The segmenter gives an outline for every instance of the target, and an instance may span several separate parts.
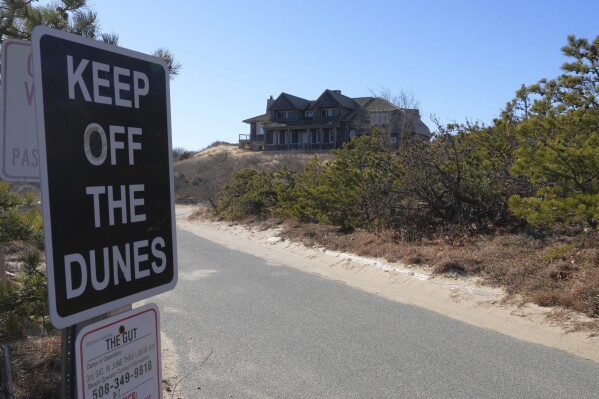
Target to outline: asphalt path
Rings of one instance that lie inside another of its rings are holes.
[[[342,284],[229,249],[178,229],[179,282],[175,290],[154,298],[160,309],[162,329],[175,346],[181,388],[185,398],[540,398],[599,398],[599,364],[553,349],[516,340],[489,330],[481,329],[417,307],[393,302]]]

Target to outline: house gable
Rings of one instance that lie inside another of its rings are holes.
[[[302,111],[309,107],[310,101],[282,92],[273,103],[271,103],[267,110],[268,111],[293,110],[300,110]]]
[[[311,108],[313,111],[317,111],[321,108],[345,108],[349,110],[355,109],[355,104],[352,99],[343,95],[338,91],[329,90],[327,89],[320,95],[318,99],[311,104]]]
[[[359,107],[357,103],[350,98],[341,94],[341,92],[337,90],[327,90],[322,93],[318,99],[311,104],[310,110],[313,112],[314,116],[325,117],[333,116],[344,119]],[[335,110],[332,114],[326,110]]]

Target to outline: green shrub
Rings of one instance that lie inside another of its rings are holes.
[[[257,216],[270,214],[271,208],[277,203],[277,194],[273,182],[273,172],[259,171],[251,169],[244,169],[233,174],[229,181],[221,190],[218,198],[215,210],[216,214],[227,220],[234,220],[243,218],[250,215]]]
[[[3,334],[14,335],[21,335],[25,329],[38,329],[43,332],[49,332],[53,330],[48,315],[48,298],[46,278],[45,273],[40,269],[41,255],[37,250],[31,248],[22,254],[19,259],[21,263],[21,269],[17,274],[17,278],[4,286],[0,286],[0,330]]]
[[[20,334],[27,328],[49,329],[46,275],[40,270],[41,256],[37,250],[32,247],[20,255],[18,259],[21,264],[21,269],[17,274],[17,278],[4,286],[0,285],[0,329],[6,334]],[[4,245],[9,242],[18,241],[40,246],[42,241],[42,219],[40,209],[35,203],[35,198],[30,194],[18,195],[10,191],[10,184],[0,181],[0,245]]]
[[[294,176],[293,183],[285,186],[289,193],[279,204],[279,213],[303,222],[319,222],[339,226],[343,229],[350,229],[360,227],[371,229],[390,226],[392,218],[397,202],[399,172],[396,153],[388,150],[388,147],[376,131],[372,136],[361,136],[346,144],[335,152],[335,159],[330,162],[321,162],[314,158],[303,172]]]
[[[42,237],[42,216],[39,207],[34,204],[35,200],[31,194],[19,195],[10,191],[10,184],[4,182],[0,182],[0,243],[5,243],[11,241],[23,241],[28,242],[41,243]]]
[[[516,99],[509,104],[506,114],[519,121],[515,132],[519,140],[519,147],[515,153],[515,161],[511,173],[529,178],[536,191],[532,196],[512,196],[509,204],[514,214],[525,219],[531,224],[550,228],[561,225],[599,228],[599,94],[596,89],[599,84],[597,69],[599,62],[599,35],[593,42],[569,36],[567,45],[562,48],[562,53],[574,60],[563,65],[564,74],[553,80],[541,80],[537,84],[521,88]]]

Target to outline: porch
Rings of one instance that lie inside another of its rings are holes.
[[[264,151],[322,151],[335,149],[342,140],[341,134],[338,134],[338,127],[328,127],[305,128],[269,129],[265,130],[264,141]]]
[[[264,152],[285,151],[314,152],[319,151],[326,151],[335,149],[336,147],[335,143],[301,143],[303,144],[295,143],[290,143],[286,144],[264,144]]]
[[[264,145],[263,134],[261,139],[251,139],[251,134],[239,134],[239,149],[245,149],[255,151],[264,151]]]

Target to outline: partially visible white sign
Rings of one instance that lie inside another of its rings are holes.
[[[40,178],[35,101],[35,94],[33,72],[32,49],[29,41],[9,39],[2,42],[2,102],[0,108],[1,131],[0,148],[1,165],[0,170],[0,176],[3,180],[17,182],[22,181],[39,182]]]
[[[76,341],[76,364],[78,397],[86,399],[158,399],[162,397],[161,378],[159,313],[156,304],[149,304],[87,326],[78,335]]]

